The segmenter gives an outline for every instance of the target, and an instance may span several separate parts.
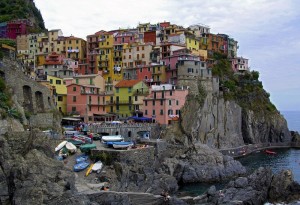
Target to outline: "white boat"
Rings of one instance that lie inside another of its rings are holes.
[[[98,161],[93,165],[92,170],[93,171],[97,171],[95,172],[99,173],[103,167],[103,163],[100,161]]]
[[[107,136],[102,136],[101,140],[103,141],[101,142],[119,142],[124,141],[124,137],[120,135],[109,135]]]
[[[66,147],[71,153],[75,153],[77,149],[75,145],[73,143],[69,142],[67,142],[65,146],[66,146]]]
[[[115,142],[112,144],[113,148],[118,149],[125,149],[133,146],[134,144],[131,142]]]
[[[62,142],[58,145],[57,146],[55,149],[55,152],[60,150],[61,149],[66,145],[67,141],[64,141]]]

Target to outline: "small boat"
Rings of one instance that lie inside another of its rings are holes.
[[[93,169],[94,164],[91,164],[88,169],[85,176],[88,176],[92,171],[92,167]]]
[[[66,147],[71,153],[75,153],[77,151],[77,147],[72,143],[71,142],[67,142],[65,146],[66,146]]]
[[[103,163],[100,161],[98,161],[93,165],[92,170],[93,171],[97,171],[95,172],[99,173],[103,167]]]
[[[78,163],[83,162],[83,161],[87,161],[88,159],[88,155],[82,154],[84,155],[81,155],[77,156],[75,160],[77,164]]]
[[[131,142],[115,142],[112,144],[113,148],[118,149],[124,149],[130,147],[132,147],[134,144]]]
[[[78,146],[82,145],[84,143],[80,140],[70,139],[67,141],[73,144],[73,145]]]
[[[265,150],[265,153],[270,154],[276,154],[276,152],[269,150]]]
[[[81,152],[85,153],[90,151],[91,149],[95,149],[97,147],[96,144],[84,144],[86,145],[81,145],[80,148]]]
[[[120,135],[109,135],[107,136],[102,136],[102,142],[119,142],[124,141],[124,137]]]
[[[57,146],[55,149],[55,152],[59,151],[61,149],[66,145],[67,141],[64,141],[62,142],[58,145]]]
[[[90,164],[90,162],[86,161],[82,161],[82,162],[75,164],[73,168],[74,171],[77,172],[81,171],[87,168]]]

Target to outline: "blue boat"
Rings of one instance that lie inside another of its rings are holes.
[[[106,142],[106,144],[108,147],[112,147],[116,149],[122,149],[132,147],[134,145],[133,142]]]
[[[76,164],[80,163],[81,162],[87,161],[88,159],[88,155],[83,154],[76,157]]]
[[[74,165],[74,169],[72,169],[76,172],[82,171],[83,170],[87,168],[90,164],[91,163],[87,161],[83,161]]]

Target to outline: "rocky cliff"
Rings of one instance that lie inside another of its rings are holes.
[[[266,112],[263,110],[252,110],[246,107],[241,107],[238,102],[231,99],[229,100],[225,100],[223,92],[219,91],[218,81],[213,79],[209,80],[198,79],[198,80],[178,82],[182,85],[189,86],[193,90],[188,97],[185,105],[182,110],[181,114],[180,129],[176,129],[180,132],[175,135],[172,133],[166,133],[165,136],[167,140],[179,142],[183,144],[190,145],[199,142],[207,145],[212,148],[223,149],[241,146],[247,144],[281,142],[291,142],[292,137],[287,127],[287,122],[278,111],[270,112]],[[248,99],[249,105],[252,99]]]

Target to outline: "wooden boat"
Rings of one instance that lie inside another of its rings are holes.
[[[87,168],[90,164],[90,162],[86,161],[82,161],[82,162],[75,164],[73,168],[74,171],[77,172],[81,171]]]
[[[125,149],[129,147],[132,147],[133,145],[133,143],[131,142],[115,142],[112,144],[113,148],[118,149]]]
[[[124,137],[120,135],[109,135],[107,136],[102,136],[102,142],[119,142],[124,141]]]
[[[272,155],[276,154],[276,152],[269,150],[265,150],[265,153],[270,154],[274,154]]]
[[[98,161],[93,165],[92,170],[93,171],[97,171],[95,172],[99,173],[103,167],[103,163],[100,161]]]
[[[92,169],[94,165],[94,163],[92,163],[87,170],[85,177],[86,176],[88,176],[92,171]]]
[[[65,146],[66,146],[66,147],[71,153],[75,153],[77,150],[76,146],[72,143],[71,142],[67,142]]]
[[[64,141],[62,142],[58,145],[57,146],[55,149],[55,152],[59,151],[61,149],[66,145],[67,141]]]
[[[77,156],[75,160],[77,164],[78,163],[83,162],[83,161],[87,161],[88,159],[88,155],[83,154],[78,156]]]

